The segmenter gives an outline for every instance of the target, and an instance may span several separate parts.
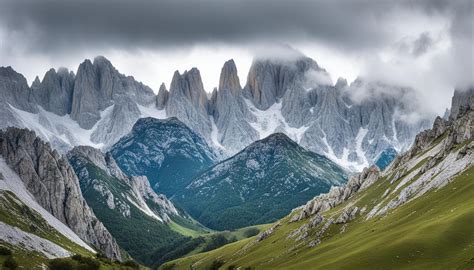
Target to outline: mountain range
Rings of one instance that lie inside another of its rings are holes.
[[[198,69],[174,73],[169,92],[163,83],[156,95],[150,88],[120,73],[103,57],[83,61],[76,74],[63,68],[49,70],[41,81],[37,77],[29,87],[25,78],[10,67],[0,67],[0,263],[15,258],[27,269],[39,269],[56,264],[91,264],[107,269],[140,268],[137,263],[162,269],[275,268],[305,269],[309,267],[334,268],[403,267],[410,263],[417,267],[434,267],[433,260],[425,259],[438,255],[444,258],[437,266],[467,268],[472,267],[472,234],[466,224],[472,223],[470,178],[472,174],[473,154],[474,88],[454,91],[450,110],[441,118],[413,117],[415,100],[412,89],[359,78],[349,85],[343,78],[332,84],[328,73],[310,58],[298,53],[292,58],[256,58],[251,66],[245,86],[241,86],[234,60],[227,61],[222,68],[218,87],[209,93],[204,89]],[[421,131],[431,122],[433,128]]]
[[[242,240],[207,253],[196,254],[166,263],[161,269],[386,269],[472,269],[474,265],[473,253],[474,233],[472,229],[474,214],[472,210],[474,190],[474,96],[468,92],[455,92],[449,120],[437,117],[432,128],[419,133],[409,150],[397,156],[385,170],[381,171],[375,166],[365,169],[360,173],[351,176],[345,185],[332,187],[329,193],[318,195],[273,224],[265,231],[254,237]]]
[[[199,71],[196,67],[183,73],[175,72],[168,91],[163,83],[155,96],[153,90],[132,78],[119,73],[105,57],[96,57],[93,62],[86,60],[80,64],[76,74],[63,68],[49,70],[41,81],[37,77],[30,87],[25,78],[10,67],[0,67],[0,92],[4,98],[0,101],[1,128],[9,126],[25,127],[36,131],[41,138],[50,142],[53,147],[64,153],[78,145],[87,145],[107,150],[122,137],[130,132],[135,122],[142,117],[152,117],[160,119],[175,117],[205,139],[220,159],[224,159],[240,151],[251,143],[276,132],[282,132],[310,151],[325,155],[339,164],[356,171],[374,162],[380,153],[390,147],[401,153],[410,146],[416,133],[429,125],[432,120],[428,117],[409,122],[405,118],[413,113],[412,104],[416,102],[410,89],[359,78],[350,85],[342,78],[333,85],[329,78],[329,74],[312,59],[299,53],[293,58],[258,58],[254,60],[247,77],[246,86],[241,86],[234,60],[225,62],[220,75],[219,86],[210,93],[204,89]]]

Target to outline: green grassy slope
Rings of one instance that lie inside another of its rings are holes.
[[[365,220],[365,216],[360,216],[346,225],[345,232],[341,234],[341,225],[334,225],[324,234],[322,243],[312,248],[305,245],[297,246],[293,239],[287,239],[287,234],[302,225],[304,221],[288,223],[288,217],[281,221],[282,226],[275,231],[269,238],[256,244],[249,244],[254,242],[254,238],[243,240],[206,253],[191,256],[168,263],[163,267],[173,267],[172,269],[193,269],[206,269],[215,261],[221,261],[225,264],[220,269],[226,269],[230,266],[242,266],[257,269],[425,269],[472,269],[474,265],[474,207],[474,167],[470,167],[446,186],[398,207],[387,215]],[[377,183],[345,203],[323,214],[327,217],[336,214],[350,202],[360,206],[378,203],[376,198],[386,189],[388,179],[380,179]]]

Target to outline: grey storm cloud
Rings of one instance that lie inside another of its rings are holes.
[[[384,15],[393,10],[421,9],[427,12],[454,14],[450,9],[458,9],[470,1],[452,1],[456,7],[446,6],[448,1],[378,1],[358,0],[310,1],[306,0],[288,1],[272,0],[252,1],[248,0],[236,1],[163,1],[143,0],[125,1],[121,0],[79,1],[49,0],[44,1],[22,0],[2,0],[0,4],[0,26],[9,33],[28,36],[31,49],[41,51],[96,46],[111,46],[130,48],[148,48],[182,46],[208,42],[218,42],[236,44],[261,41],[286,43],[297,40],[322,42],[342,49],[357,50],[380,46],[391,36],[390,27],[384,27]]]
[[[412,50],[412,54],[415,56],[419,56],[427,52],[429,48],[433,45],[434,41],[432,37],[426,32],[425,32],[421,34],[418,39],[415,40],[413,46]]]

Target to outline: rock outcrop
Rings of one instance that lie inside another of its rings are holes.
[[[159,89],[156,99],[156,107],[158,110],[162,110],[165,109],[169,97],[169,93],[164,83],[162,83]]]
[[[451,119],[455,119],[457,118],[459,113],[460,113],[464,110],[468,109],[469,104],[470,100],[470,97],[474,95],[474,87],[466,89],[456,89],[453,96],[452,101],[449,117]]]
[[[199,70],[194,68],[181,74],[177,71],[175,72],[171,83],[168,101],[166,105],[166,111],[167,117],[176,117],[193,130],[205,138],[210,138],[212,126],[208,113],[208,102],[207,95],[204,89]]]
[[[36,137],[35,133],[24,129],[9,128],[4,131],[0,131],[0,153],[12,169],[16,171],[28,190],[35,198],[40,205],[58,219],[69,227],[85,241],[91,244],[109,257],[115,259],[121,259],[121,254],[118,245],[104,226],[96,217],[83,198],[76,175],[66,159],[50,148],[49,144]]]
[[[95,57],[93,64],[90,60],[86,60],[79,66],[74,86],[73,97],[71,112],[71,118],[77,121],[82,128],[89,129],[93,127],[101,118],[101,111],[124,98],[128,98],[137,104],[142,105],[148,105],[154,103],[155,97],[153,91],[146,86],[134,80],[133,77],[128,77],[118,72],[106,58],[102,57]]]
[[[28,111],[26,112],[34,113],[38,111],[35,103],[35,99],[33,94],[31,90],[28,86],[27,82],[24,76],[14,70],[9,66],[7,67],[0,67],[0,91],[2,103],[4,102],[9,104],[21,110]]]
[[[132,204],[130,200],[141,209],[149,209],[163,222],[167,222],[171,221],[170,216],[179,216],[178,210],[175,207],[164,195],[155,193],[151,187],[147,177],[143,176],[128,176],[121,170],[110,153],[103,154],[100,150],[87,146],[79,146],[68,152],[68,158],[71,162],[81,182],[81,188],[86,189],[92,186],[95,190],[100,190],[109,207],[113,209],[117,205],[122,205],[122,208],[129,211]],[[113,183],[107,183],[88,174],[86,166],[89,164],[99,167],[103,172],[114,179]],[[121,187],[120,193],[116,191],[117,187]],[[126,213],[121,213],[125,216],[130,216]],[[125,208],[123,205],[129,205]],[[144,214],[150,214],[150,211]]]
[[[219,89],[213,93],[211,100],[213,105],[212,111],[213,119],[219,132],[217,140],[219,144],[224,146],[228,152],[233,153],[241,150],[241,147],[248,145],[259,138],[258,134],[249,123],[257,121],[255,117],[249,110],[243,97],[239,79],[237,75],[237,69],[233,60],[229,60],[224,65],[222,69],[219,84]]]
[[[66,68],[60,68],[57,73],[54,69],[50,69],[44,76],[43,80],[40,83],[38,78],[36,78],[31,87],[33,95],[38,105],[42,106],[46,110],[61,116],[71,113],[72,97],[74,86],[75,76],[73,72],[69,72]]]

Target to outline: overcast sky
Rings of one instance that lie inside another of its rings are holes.
[[[220,69],[225,61],[232,58],[236,61],[241,82],[245,83],[248,70],[254,56],[263,53],[273,52],[272,48],[284,45],[289,45],[314,59],[330,73],[333,81],[345,76],[350,82],[359,76],[415,88],[420,99],[424,101],[420,108],[427,112],[442,113],[449,103],[454,88],[474,84],[473,0],[418,1],[360,0],[287,1],[273,0],[214,1],[92,0],[71,1],[67,0],[38,1],[34,0],[0,0],[0,66],[10,66],[26,76],[30,83],[37,74],[41,79],[48,68],[64,66],[75,71],[83,59],[103,55],[110,59],[120,72],[132,76],[150,86],[156,91],[163,81],[168,87],[174,70],[182,71],[195,67],[199,68],[207,91],[218,85]]]

